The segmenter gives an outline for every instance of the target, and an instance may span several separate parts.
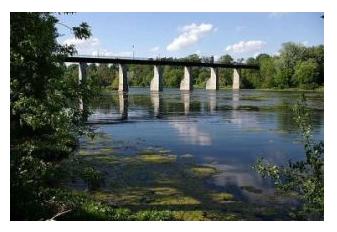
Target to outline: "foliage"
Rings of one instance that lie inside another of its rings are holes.
[[[299,127],[302,133],[305,153],[305,160],[293,162],[289,161],[289,166],[278,166],[262,159],[258,160],[254,167],[263,177],[270,177],[278,189],[287,192],[293,192],[297,193],[296,197],[302,202],[303,206],[296,214],[297,217],[309,220],[319,220],[323,219],[324,209],[324,145],[322,141],[316,143],[312,138],[312,130],[310,122],[310,115],[305,100],[304,95],[294,108],[295,115],[295,120]]]
[[[319,73],[318,70],[318,64],[313,59],[309,59],[309,60],[301,62],[300,63],[296,65],[296,69],[294,74],[295,80],[301,88],[308,89],[313,89],[311,88],[317,87]]]
[[[137,212],[133,218],[134,220],[151,221],[171,221],[175,219],[173,215],[170,211],[167,210],[163,211],[153,210],[149,210],[147,211],[141,211]]]
[[[53,189],[49,188],[44,190],[41,196],[49,199],[48,212],[40,216],[45,216],[39,219],[67,220],[98,220],[111,221],[156,220],[173,220],[173,214],[169,211],[146,210],[135,212],[133,212],[127,208],[113,207],[105,203],[93,199],[85,193],[73,192],[60,189]]]
[[[56,39],[58,35],[55,25],[58,21],[51,13],[11,13],[10,18],[10,106],[11,132],[11,218],[17,220],[38,219],[38,214],[46,209],[46,203],[42,197],[43,187],[55,185],[55,168],[60,161],[70,155],[75,149],[77,145],[77,139],[79,135],[91,133],[89,129],[84,122],[90,112],[88,108],[80,109],[80,99],[86,102],[94,95],[93,86],[89,83],[78,83],[78,79],[65,78],[64,73],[66,68],[62,61],[64,57],[76,53],[74,46],[63,46],[58,44]],[[84,23],[74,29],[75,38],[88,38],[91,34],[88,25]]]
[[[103,181],[103,176],[101,172],[92,167],[86,167],[82,170],[81,177],[87,184],[89,190],[94,190],[98,189]]]

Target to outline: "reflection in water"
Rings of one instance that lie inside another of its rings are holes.
[[[190,110],[190,104],[191,92],[189,91],[181,91],[181,98],[183,102],[184,106],[184,114],[187,115],[189,114]]]
[[[121,118],[121,120],[126,120],[128,117],[128,94],[124,92],[119,92],[119,111]]]
[[[217,101],[216,103],[217,97],[217,91],[214,91],[211,90],[207,91],[207,92],[209,103],[209,109],[210,113],[212,113],[213,114],[216,110],[216,105]]]
[[[253,187],[258,191],[262,191],[265,193],[271,193],[274,191],[271,185],[266,184],[264,179],[260,176],[255,173],[249,172],[245,169],[240,168],[232,165],[224,164],[215,164],[214,166],[220,172],[213,177],[213,182],[215,185],[224,187],[228,191],[236,195],[237,198],[241,198],[241,200],[248,199],[256,201],[256,194],[246,191],[242,191],[242,188],[246,186]]]
[[[240,91],[238,90],[233,90],[232,93],[232,102],[233,110],[237,110],[240,104]]]
[[[261,129],[258,122],[257,115],[252,113],[249,111],[241,110],[240,107],[240,91],[238,90],[233,90],[232,97],[232,104],[231,119],[231,123],[235,124],[242,128],[246,130],[252,129],[256,130],[260,130]]]
[[[212,145],[211,135],[208,133],[202,132],[198,126],[198,125],[192,122],[191,123],[181,122],[176,122],[172,121],[174,122],[169,122],[169,126],[170,125],[175,129],[176,129],[178,133],[180,138],[186,143],[196,145],[207,146]]]
[[[161,96],[159,92],[151,92],[151,102],[153,106],[154,116],[158,118],[160,118],[160,116],[162,101]]]

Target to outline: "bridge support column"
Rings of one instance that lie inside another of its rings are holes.
[[[151,81],[150,87],[150,91],[153,91],[158,92],[163,90],[162,79],[162,68],[158,65],[154,65],[154,75],[152,80]]]
[[[87,76],[87,63],[79,63],[79,72],[78,70],[79,76],[79,84],[84,84],[86,82]],[[82,110],[84,109],[86,104],[83,103],[83,99],[81,97],[79,100],[80,102],[80,106],[78,107]]]
[[[87,77],[87,64],[85,63],[79,63],[79,83],[85,82]]]
[[[180,90],[187,91],[191,91],[193,89],[192,82],[193,78],[192,80],[191,69],[191,67],[189,67],[185,66],[184,69],[184,77],[181,81],[180,86]]]
[[[119,86],[118,91],[123,92],[127,92],[128,90],[127,72],[126,66],[122,64],[118,64],[119,70]]]
[[[233,81],[232,89],[235,90],[240,89],[240,71],[237,69],[233,69],[233,79],[232,83]]]
[[[211,73],[210,74],[210,78],[207,80],[206,85],[206,90],[218,90],[219,88],[218,69],[216,68],[211,67],[210,69]]]

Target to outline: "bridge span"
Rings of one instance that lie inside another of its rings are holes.
[[[65,62],[79,63],[79,80],[82,81],[86,79],[86,71],[88,63],[99,63],[118,64],[119,70],[119,91],[128,92],[127,65],[130,64],[153,65],[154,69],[154,75],[150,85],[150,90],[158,92],[163,90],[162,78],[163,78],[162,66],[168,65],[173,66],[180,66],[184,67],[184,75],[180,84],[180,90],[190,91],[194,87],[192,86],[193,78],[191,72],[192,67],[210,67],[210,77],[206,83],[206,89],[213,90],[219,89],[219,81],[218,68],[229,68],[233,69],[233,82],[232,89],[240,89],[240,69],[259,69],[259,65],[251,65],[240,63],[228,63],[206,62],[199,62],[176,60],[172,60],[165,58],[158,58],[154,59],[150,58],[138,58],[106,57],[80,56],[71,56],[65,58]]]

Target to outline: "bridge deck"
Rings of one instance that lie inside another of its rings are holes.
[[[231,68],[246,69],[259,69],[259,65],[255,65],[228,63],[214,63],[200,62],[180,61],[176,61],[161,59],[148,59],[134,58],[106,57],[73,56],[71,57],[66,57],[64,62],[85,63],[101,63],[130,64],[153,65],[162,65],[181,66],[185,66],[208,67]]]

